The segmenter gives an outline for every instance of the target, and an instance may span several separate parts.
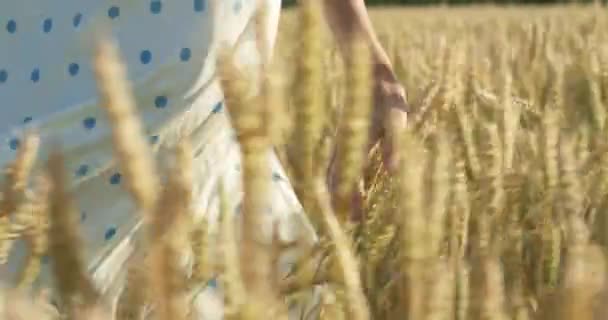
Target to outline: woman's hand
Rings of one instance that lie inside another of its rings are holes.
[[[398,145],[395,145],[396,137],[401,134],[406,129],[409,106],[407,102],[407,96],[404,87],[399,83],[390,67],[386,67],[384,72],[375,72],[373,83],[373,103],[370,121],[370,128],[368,145],[365,151],[363,172],[370,169],[370,165],[368,156],[374,146],[379,144],[382,148],[382,158],[383,164],[386,170],[391,173],[397,169],[401,155],[401,151]],[[353,187],[351,202],[353,210],[351,217],[353,220],[358,221],[363,218],[364,213],[363,209],[363,191],[358,184]],[[338,184],[338,173],[341,169],[336,161],[336,155],[335,153],[330,164],[328,182],[333,195],[336,196],[335,191]]]
[[[371,51],[372,62],[374,66],[373,79],[373,94],[374,102],[371,119],[370,137],[367,152],[380,141],[383,151],[383,161],[386,168],[392,172],[398,164],[401,152],[395,144],[395,137],[406,127],[408,107],[406,93],[394,74],[389,58],[379,41],[375,33],[365,5],[364,0],[323,0],[327,21],[342,53],[344,59],[348,59],[350,54],[349,47],[355,39],[362,39],[366,41]],[[362,195],[357,186],[353,186],[353,218],[359,220],[362,216]],[[333,160],[330,165],[328,177],[329,187],[335,197],[335,188],[338,184],[336,175],[340,168],[335,168],[336,164]],[[367,170],[367,163],[363,169]]]
[[[396,169],[400,158],[400,149],[395,144],[395,138],[406,129],[409,109],[406,91],[402,85],[398,81],[390,67],[385,66],[379,71],[375,72],[374,79],[373,104],[371,122],[370,139],[368,149],[368,153],[375,144],[381,143],[383,154],[383,162],[386,169],[391,172]]]

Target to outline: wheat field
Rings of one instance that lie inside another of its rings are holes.
[[[146,223],[147,259],[134,264],[128,278],[127,289],[119,300],[116,315],[111,315],[85,271],[78,242],[79,233],[63,173],[61,150],[53,152],[43,173],[30,172],[38,141],[34,134],[26,139],[14,163],[6,169],[0,205],[0,251],[4,257],[16,238],[26,238],[31,253],[17,284],[3,291],[0,306],[1,319],[142,319],[145,304],[155,305],[154,320],[192,319],[188,292],[218,272],[225,288],[226,319],[287,319],[287,305],[315,285],[324,284],[317,312],[320,319],[499,320],[555,319],[586,320],[608,318],[605,258],[608,247],[608,67],[608,15],[599,5],[576,5],[545,7],[376,8],[370,12],[380,37],[408,94],[411,110],[407,131],[394,139],[404,153],[398,171],[389,173],[383,167],[377,147],[365,154],[370,103],[369,66],[364,48],[354,46],[350,65],[342,62],[313,1],[284,13],[273,63],[265,64],[259,95],[248,95],[252,80],[233,64],[229,50],[220,58],[220,79],[241,147],[245,173],[245,230],[254,230],[263,192],[264,150],[276,146],[299,198],[321,238],[295,266],[289,278],[274,279],[273,260],[278,247],[295,244],[274,243],[266,247],[255,246],[255,232],[245,232],[240,242],[235,241],[232,219],[221,219],[221,243],[208,243],[205,226],[188,224],[189,179],[189,145],[186,140],[175,148],[176,165],[168,169],[171,178],[161,187],[153,161],[145,156],[148,151],[116,49],[108,43],[100,43],[94,61],[100,95],[113,122],[115,153],[129,182],[128,189]],[[61,305],[58,311],[49,304],[44,293],[26,291],[37,275],[40,257],[48,252],[53,262]],[[336,144],[342,149],[339,193],[335,202],[328,198],[324,175],[330,148]],[[346,219],[352,207],[347,195],[355,188],[363,195],[364,219],[355,223]],[[196,253],[193,272],[185,273],[174,260],[186,246]],[[205,253],[210,245],[222,245],[227,252],[222,261],[207,261]],[[261,261],[256,269],[241,259]],[[36,180],[33,191],[28,188],[28,180]]]

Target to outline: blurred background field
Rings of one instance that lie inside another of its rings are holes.
[[[505,5],[485,4],[466,6],[381,6],[370,9],[373,22],[401,80],[407,89],[412,110],[410,123],[413,134],[429,154],[420,158],[426,164],[417,167],[416,151],[405,150],[406,164],[427,170],[421,177],[423,189],[410,188],[417,175],[402,177],[406,186],[395,187],[395,176],[384,174],[381,168],[367,174],[367,223],[356,233],[364,287],[374,319],[398,319],[409,313],[408,319],[602,319],[608,315],[602,308],[606,303],[604,284],[607,217],[603,162],[606,150],[606,105],[608,97],[608,49],[606,41],[606,10],[600,3],[534,4],[518,6],[511,2]],[[324,38],[327,50],[325,70],[329,95],[326,104],[332,110],[344,107],[343,71],[329,39]],[[297,51],[290,51],[298,34],[296,12],[289,8],[282,22],[279,44],[279,56],[297,60]],[[424,245],[433,235],[438,237],[436,251]],[[447,258],[447,265],[433,265]],[[438,154],[450,157],[444,163]],[[421,193],[415,196],[399,192]],[[445,274],[439,271],[454,268]]]
[[[608,318],[605,257],[608,246],[608,46],[606,9],[598,3],[500,7],[492,5],[461,7],[375,7],[370,11],[380,38],[408,92],[411,109],[409,131],[397,140],[405,154],[398,173],[386,174],[377,151],[368,155],[370,165],[364,168],[362,187],[366,219],[359,223],[349,223],[342,219],[350,204],[329,208],[314,180],[324,163],[326,140],[338,143],[351,155],[345,171],[363,167],[360,140],[366,133],[354,134],[343,140],[334,135],[361,121],[363,115],[348,109],[356,103],[357,88],[366,88],[365,69],[343,65],[324,27],[313,23],[318,17],[313,8],[287,8],[282,19],[275,57],[278,65],[274,71],[285,83],[284,91],[266,94],[279,100],[242,100],[237,89],[229,90],[232,101],[259,106],[253,110],[287,110],[286,118],[273,118],[265,125],[291,120],[278,126],[290,134],[266,130],[279,151],[298,194],[313,221],[319,221],[321,242],[297,266],[292,278],[279,280],[274,292],[279,299],[271,303],[254,295],[244,299],[239,291],[226,291],[231,319],[269,319],[265,304],[299,299],[313,284],[327,283],[316,312],[321,319],[455,319],[544,319],[583,320]],[[233,272],[220,280],[240,289],[239,268],[224,261],[220,270]],[[188,307],[163,294],[159,299],[170,311]],[[210,272],[202,269],[188,283],[206,282]],[[318,270],[310,263],[317,254],[327,258]],[[262,117],[255,112],[243,112],[243,117]],[[121,315],[118,319],[135,319],[134,313]],[[166,314],[164,319],[186,319],[181,316]],[[153,279],[168,278],[175,274],[157,274]],[[331,217],[339,217],[338,230]],[[72,290],[90,290],[77,285]],[[306,169],[305,162],[317,164]],[[230,89],[231,80],[223,83]]]

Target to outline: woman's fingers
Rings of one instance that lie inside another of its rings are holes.
[[[397,168],[401,155],[401,151],[396,144],[396,138],[403,133],[407,126],[408,114],[409,107],[407,101],[405,90],[400,84],[394,81],[379,81],[374,89],[374,103],[371,118],[370,134],[369,138],[368,153],[376,144],[381,143],[383,156],[383,163],[385,167],[389,172],[393,172]],[[351,201],[353,211],[350,217],[355,221],[361,220],[363,213],[363,196],[361,190],[354,186]],[[335,161],[336,153],[339,150],[335,150],[328,169],[328,182],[330,192],[335,193],[335,188],[339,182],[336,181],[337,173],[341,169]],[[366,171],[369,164],[369,159],[365,158],[364,169]]]
[[[400,151],[396,144],[396,138],[406,129],[409,107],[405,90],[397,81],[381,81],[376,88],[376,92],[374,96],[374,110],[372,118],[373,123],[370,133],[370,147],[372,147],[382,139],[383,153],[383,162],[388,171],[392,172],[396,167],[400,158]]]
[[[401,135],[407,127],[408,113],[399,109],[393,108],[389,110],[386,121],[387,123],[385,131],[387,133],[384,138],[383,149],[384,164],[389,172],[393,172],[397,167],[400,161],[402,153],[397,143],[397,138]]]

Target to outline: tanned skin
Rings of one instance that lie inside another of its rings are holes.
[[[406,92],[395,75],[392,65],[386,52],[380,43],[375,32],[366,7],[364,0],[323,0],[326,20],[341,51],[344,59],[349,59],[348,49],[354,39],[361,39],[366,42],[370,49],[373,66],[374,86],[373,90],[374,102],[372,114],[369,146],[370,148],[380,142],[383,148],[383,158],[385,167],[390,171],[394,170],[399,161],[400,154],[399,149],[393,146],[393,135],[399,134],[407,125],[407,114],[408,108]],[[353,219],[362,219],[361,197],[360,193],[354,187],[353,202],[354,206]],[[335,174],[338,170],[333,160],[329,170],[329,184],[331,190],[336,185]]]

